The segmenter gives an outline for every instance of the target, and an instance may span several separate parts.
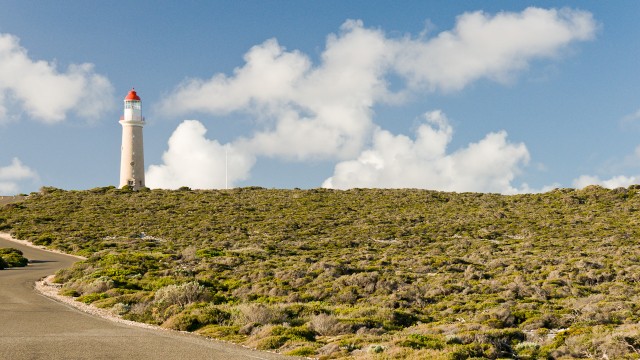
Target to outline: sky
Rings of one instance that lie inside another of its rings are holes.
[[[248,1],[139,1],[115,4],[111,2],[0,0],[0,194],[30,193],[45,185],[71,190],[118,185],[123,99],[132,87],[142,99],[146,182],[150,188],[214,189],[249,186],[272,188],[418,188],[445,191],[515,194],[546,191],[561,187],[580,188],[593,184],[612,188],[640,183],[640,51],[639,2],[565,1]]]

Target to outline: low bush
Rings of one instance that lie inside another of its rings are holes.
[[[76,300],[82,302],[86,304],[90,304],[96,301],[107,298],[109,296],[103,293],[92,293],[90,294],[82,295],[77,298]]]
[[[0,258],[3,260],[5,265],[4,268],[9,267],[23,267],[27,266],[29,261],[24,257],[22,252],[18,249],[12,248],[0,248]]]
[[[333,336],[345,333],[349,330],[349,326],[340,322],[335,316],[327,314],[319,314],[312,317],[309,323],[310,328],[318,334],[324,336]]]
[[[63,296],[73,297],[77,297],[81,295],[80,294],[77,290],[70,288],[64,288],[60,290],[59,294]]]
[[[284,335],[277,335],[273,336],[269,336],[259,341],[256,347],[261,350],[266,350],[277,349],[283,346],[290,338]]]
[[[203,325],[199,320],[197,316],[188,312],[182,312],[178,314],[171,317],[164,322],[162,326],[167,328],[182,331],[193,331],[203,326]]]
[[[309,346],[303,346],[287,352],[286,355],[295,356],[299,356],[308,357],[314,355],[316,352],[316,348]]]
[[[160,288],[155,292],[154,301],[166,307],[173,305],[177,305],[183,307],[189,304],[206,299],[206,288],[197,282],[193,281],[194,282],[189,282],[178,285],[170,285]]]
[[[271,331],[271,335],[282,335],[287,337],[290,339],[300,341],[307,341],[311,342],[315,341],[315,334],[312,330],[305,326],[296,327],[282,326],[274,326]]]
[[[236,307],[235,321],[238,325],[243,326],[247,324],[256,324],[263,325],[281,323],[286,319],[285,312],[281,309],[273,306],[269,306],[262,304],[242,304]]]
[[[432,349],[439,350],[444,348],[446,343],[441,339],[437,337],[433,336],[424,335],[418,334],[409,334],[406,339],[400,343],[401,346],[408,347],[415,349]]]
[[[208,337],[219,339],[231,341],[236,342],[241,342],[246,339],[246,336],[239,334],[239,327],[231,325],[206,325],[195,332],[199,334]]]

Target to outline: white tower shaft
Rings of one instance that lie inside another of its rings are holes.
[[[142,128],[145,124],[145,120],[141,115],[141,102],[135,91],[131,90],[124,100],[124,115],[119,122],[123,126],[122,137],[120,179],[119,188],[128,185],[137,190],[145,186],[144,167],[143,136]]]

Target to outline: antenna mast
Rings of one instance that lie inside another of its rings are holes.
[[[228,189],[228,150],[229,149],[225,148],[225,189]]]

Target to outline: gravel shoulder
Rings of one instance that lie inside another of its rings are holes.
[[[54,275],[49,275],[35,283],[35,290],[41,294],[57,301],[73,307],[85,313],[105,319],[114,322],[136,327],[161,331],[175,331],[160,327],[160,326],[136,322],[124,319],[105,309],[99,308],[77,301],[72,297],[63,296],[58,294],[61,287],[61,285],[53,282]]]

